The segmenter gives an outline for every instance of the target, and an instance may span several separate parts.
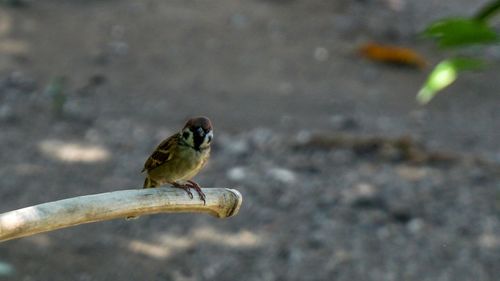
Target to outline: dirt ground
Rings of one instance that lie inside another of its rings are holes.
[[[494,281],[500,276],[500,118],[498,63],[481,73],[468,74],[425,107],[416,105],[415,96],[428,71],[376,64],[360,58],[355,52],[359,45],[372,40],[411,47],[424,54],[432,65],[445,55],[428,42],[418,39],[417,32],[431,20],[450,15],[467,15],[486,1],[337,0],[165,1],[26,1],[23,7],[0,5],[0,212],[67,197],[140,187],[144,178],[139,172],[150,151],[164,138],[179,129],[190,115],[209,115],[216,129],[211,164],[195,179],[203,185],[238,188],[245,198],[239,216],[224,220],[193,214],[148,216],[134,221],[119,220],[90,224],[6,242],[0,245],[0,280],[362,280],[407,280]],[[493,63],[500,58],[499,47],[488,49],[485,54]]]

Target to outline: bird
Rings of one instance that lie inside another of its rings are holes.
[[[200,116],[191,118],[187,121],[181,131],[167,138],[161,142],[147,159],[141,172],[146,172],[146,177],[144,181],[143,188],[153,188],[164,185],[169,184],[176,188],[180,188],[186,191],[191,199],[193,199],[193,195],[190,189],[195,189],[198,194],[200,199],[206,204],[206,197],[199,184],[191,180],[206,164],[210,155],[210,148],[213,137],[213,130],[211,121],[206,117]]]

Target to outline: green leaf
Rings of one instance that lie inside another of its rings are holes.
[[[429,25],[423,33],[424,36],[436,39],[440,47],[454,47],[478,44],[486,44],[500,42],[500,38],[493,28],[489,26],[484,22],[479,20],[463,18],[452,18],[448,19],[440,20]]]
[[[496,1],[491,1],[486,3],[477,13],[474,17],[475,19],[483,21],[489,20],[491,18],[497,13],[500,11],[500,1],[498,0]]]
[[[483,61],[477,59],[463,58],[454,58],[452,59],[447,59],[440,62],[434,69],[429,76],[427,80],[423,86],[420,90],[417,95],[417,101],[422,104],[428,103],[437,93],[453,83],[456,79],[459,72],[470,70],[475,70],[483,68],[485,64]]]
[[[467,71],[478,70],[483,69],[486,65],[486,64],[483,60],[474,58],[456,57],[458,58],[453,58],[445,60],[442,62],[446,61],[452,64],[454,68],[458,71]]]

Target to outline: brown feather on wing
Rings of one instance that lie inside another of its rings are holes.
[[[142,172],[146,171],[147,170],[151,170],[163,164],[169,160],[170,160],[172,156],[171,149],[172,146],[176,140],[177,135],[175,135],[168,138],[158,145],[158,146],[145,163]]]

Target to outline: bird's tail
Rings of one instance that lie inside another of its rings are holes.
[[[157,186],[157,182],[153,180],[148,176],[146,176],[143,186],[143,188],[153,188]],[[129,216],[125,219],[128,220],[133,220],[139,218],[138,216]]]
[[[157,182],[153,180],[148,176],[146,176],[143,186],[143,188],[153,188],[157,186]]]

